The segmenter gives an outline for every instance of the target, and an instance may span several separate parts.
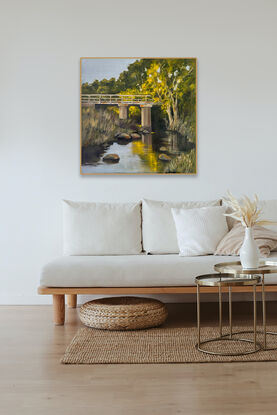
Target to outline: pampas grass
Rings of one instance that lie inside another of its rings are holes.
[[[229,207],[234,211],[229,214],[224,215],[234,218],[236,220],[241,222],[244,227],[250,228],[254,226],[254,225],[265,226],[273,224],[277,224],[276,222],[261,219],[262,213],[262,209],[258,209],[258,204],[259,200],[257,195],[255,193],[254,200],[250,201],[249,197],[245,196],[239,201],[234,197],[230,191],[228,191],[227,194],[228,197],[223,199],[228,207]]]

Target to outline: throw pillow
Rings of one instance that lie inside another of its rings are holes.
[[[216,207],[206,207],[194,209],[179,209],[173,208],[172,212],[175,223],[179,248],[179,254],[182,256],[194,256],[212,254],[214,253],[219,242],[228,231],[226,217],[224,216],[225,208],[221,206]]]
[[[223,238],[218,245],[216,250],[215,255],[239,255],[240,249],[242,245],[244,239],[245,229],[241,224],[242,223],[237,223]],[[253,235],[259,249],[262,257],[268,257],[272,250],[276,249],[277,245],[277,232],[274,232],[261,226],[254,226],[253,231]]]

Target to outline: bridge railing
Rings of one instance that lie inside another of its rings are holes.
[[[130,94],[126,95],[110,94],[82,94],[81,99],[82,105],[101,104],[148,104],[146,103],[152,104],[154,103],[151,95],[136,94],[132,95]]]

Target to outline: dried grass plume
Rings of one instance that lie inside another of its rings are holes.
[[[256,193],[252,202],[249,197],[245,196],[239,201],[234,197],[230,191],[227,191],[227,197],[223,198],[227,206],[231,208],[234,212],[224,215],[229,216],[242,223],[243,226],[249,228],[255,225],[264,226],[275,224],[277,223],[269,220],[265,220],[261,219],[262,213],[262,209],[258,209],[258,204],[259,200]]]

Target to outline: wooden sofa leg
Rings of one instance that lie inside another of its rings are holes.
[[[65,320],[65,297],[66,296],[62,295],[53,294],[53,302],[54,320],[54,324],[57,325],[63,325]]]
[[[70,308],[76,308],[77,306],[77,295],[75,294],[69,294],[71,295],[67,295],[67,306]]]

